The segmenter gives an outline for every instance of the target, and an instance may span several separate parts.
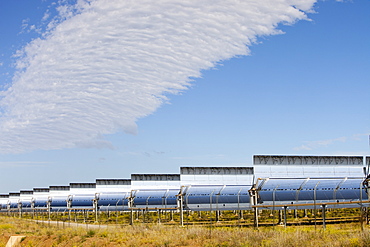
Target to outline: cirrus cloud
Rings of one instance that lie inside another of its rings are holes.
[[[201,71],[212,68],[218,63],[236,56],[249,54],[248,46],[256,42],[257,37],[278,34],[277,25],[281,23],[288,24],[307,18],[305,12],[311,11],[315,0],[206,0],[202,1],[162,0],[155,1],[143,0],[94,0],[90,1],[79,1],[74,5],[64,5],[59,7],[59,17],[51,21],[48,28],[41,37],[31,42],[18,54],[17,71],[9,88],[5,91],[0,92],[0,153],[16,153],[40,149],[44,150],[79,147],[102,147],[110,145],[104,139],[104,135],[122,131],[135,134],[137,120],[151,114],[167,100],[166,95],[178,93],[187,89],[192,79],[201,76]]]

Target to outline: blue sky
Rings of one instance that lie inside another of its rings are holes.
[[[194,0],[180,6],[180,1],[158,1],[155,7],[147,1],[94,1],[89,5],[82,1],[72,10],[73,1],[17,1],[0,1],[0,131],[0,168],[1,192],[77,182],[91,182],[98,178],[129,178],[131,173],[179,173],[179,166],[238,166],[251,165],[253,154],[369,155],[369,104],[370,30],[369,1],[261,1],[227,1],[212,5]],[[277,29],[284,33],[276,34]]]

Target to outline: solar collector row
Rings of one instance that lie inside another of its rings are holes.
[[[71,207],[92,207],[93,200],[97,200],[99,206],[104,207],[121,204],[127,208],[130,197],[135,208],[177,206],[177,195],[182,194],[184,198],[184,207],[193,210],[207,210],[215,205],[224,208],[251,208],[252,202],[249,191],[253,186],[253,175],[257,179],[260,174],[263,179],[266,174],[255,172],[270,169],[271,174],[283,168],[283,171],[276,175],[283,176],[294,170],[304,176],[304,169],[310,169],[310,173],[320,176],[326,175],[330,177],[296,179],[291,177],[279,180],[273,177],[259,181],[256,185],[256,194],[259,199],[259,203],[267,205],[277,202],[295,202],[316,200],[321,201],[368,200],[366,189],[363,185],[363,178],[351,178],[353,175],[358,176],[362,173],[363,163],[370,164],[370,160],[368,156],[365,160],[359,156],[294,156],[272,155],[268,156],[255,155],[254,160],[254,167],[180,167],[180,174],[132,174],[130,179],[96,179],[96,183],[72,183],[68,186],[51,186],[47,188],[36,188],[32,191],[20,191],[20,193],[9,193],[8,197],[0,197],[0,202],[2,209],[6,200],[15,208],[19,199],[24,201],[26,207],[30,206],[30,196],[35,197],[34,202],[39,207],[43,207],[48,200],[52,207],[66,207],[68,199]],[[326,174],[333,171],[342,171],[337,174],[348,174],[350,178],[333,178],[333,174]],[[317,168],[318,173],[312,168],[319,165],[325,168]]]

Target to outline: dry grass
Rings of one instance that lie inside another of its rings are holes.
[[[367,226],[362,232],[358,224],[329,225],[324,232],[319,225],[316,231],[313,226],[303,227],[292,226],[287,228],[279,227],[261,227],[258,231],[252,228],[222,227],[215,227],[211,228],[195,226],[184,227],[155,224],[140,224],[133,226],[122,226],[105,229],[70,228],[59,225],[59,227],[38,223],[32,221],[6,217],[0,217],[0,246],[4,246],[11,235],[23,235],[28,236],[22,241],[21,246],[120,246],[282,246],[286,247],[293,246],[370,246],[370,231]]]

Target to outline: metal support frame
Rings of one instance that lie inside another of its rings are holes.
[[[96,193],[93,202],[95,213],[95,221],[98,222],[99,222],[99,207],[100,193]]]
[[[33,197],[31,200],[31,207],[32,219],[34,219],[35,211],[35,201]]]
[[[314,189],[314,193],[313,191],[314,195],[314,221],[315,229],[316,231],[317,221],[317,215],[316,202],[316,198],[317,194],[316,191],[318,184],[319,186],[320,181],[315,185]]]
[[[287,210],[288,206],[286,205],[285,204],[283,208],[284,210],[284,220],[283,225],[284,223],[284,228],[288,227],[287,226]]]
[[[243,188],[239,189],[237,196],[238,210],[237,209],[238,219],[238,223],[239,227],[240,227],[242,216],[242,210],[240,208],[240,194],[242,189]]]
[[[370,179],[370,174],[368,175],[367,175],[363,183],[361,187],[362,189],[362,186],[363,186],[367,195],[369,201],[370,195],[370,191],[369,187]],[[366,214],[365,216],[366,224],[369,224],[368,213],[368,208],[367,207],[365,208]],[[370,173],[369,172],[369,165],[370,163],[367,164],[367,169],[365,170],[367,170],[366,174]],[[361,195],[362,197],[362,192]]]
[[[50,220],[51,210],[51,205],[52,199],[50,196],[47,201],[47,208],[48,214],[50,216],[48,216]]]
[[[120,200],[119,199],[116,203],[115,208],[116,206],[116,224],[118,224],[118,217],[119,215],[118,204]]]
[[[71,217],[72,205],[72,195],[69,195],[67,198],[66,203],[67,201],[67,206],[69,217],[69,221],[71,221]],[[75,222],[76,220],[76,211],[75,213]]]
[[[216,197],[216,222],[219,223],[220,219],[219,201],[219,197],[224,189],[225,189],[226,185],[224,185],[216,195],[215,193]]]
[[[279,186],[278,184],[274,189],[273,192],[273,206],[272,210],[273,218],[273,223],[274,225],[275,217],[275,201],[276,197],[275,199],[276,195],[276,191]],[[278,222],[277,224],[279,224]]]
[[[211,225],[210,230],[212,226],[212,209],[213,211],[212,205],[213,199],[212,198],[215,191],[213,190],[211,194],[210,195],[210,217],[209,215],[210,219],[210,227]],[[217,210],[216,212],[216,218],[217,216]]]
[[[8,201],[7,204],[7,212],[8,216],[10,216],[11,206],[10,201]]]
[[[99,222],[98,215],[98,205],[99,197],[99,193],[95,193],[95,196],[93,200],[93,210],[95,214],[95,223],[98,223]]]
[[[130,225],[132,226],[134,222],[134,212],[132,208],[130,210]]]
[[[256,207],[258,203],[258,187],[257,189],[258,181],[261,179],[258,179],[256,183],[257,184],[252,185],[252,188],[248,191],[250,195],[252,205],[254,213],[254,227],[257,228],[258,228],[258,208]]]
[[[176,195],[177,199],[177,206],[179,210],[180,214],[180,226],[183,227],[184,225],[183,208],[184,210],[184,196],[186,196],[186,193],[189,187],[187,186],[181,186],[180,190],[178,195]],[[173,213],[171,216],[173,221]]]
[[[360,224],[362,232],[364,230],[363,221],[363,205],[362,201],[363,201],[362,195],[363,183],[364,182],[360,183]]]
[[[126,199],[128,199],[128,206],[130,209],[130,225],[132,226],[134,223],[134,213],[133,209],[134,205],[134,201],[136,194],[136,190],[131,190],[130,192],[130,196]]]
[[[19,200],[17,204],[18,209],[19,213],[19,218],[22,218],[22,202]]]
[[[178,198],[180,213],[180,226],[183,227],[184,225],[183,209],[183,194],[179,194]]]
[[[325,231],[326,227],[326,204],[322,204],[322,212],[323,224],[323,228]]]

